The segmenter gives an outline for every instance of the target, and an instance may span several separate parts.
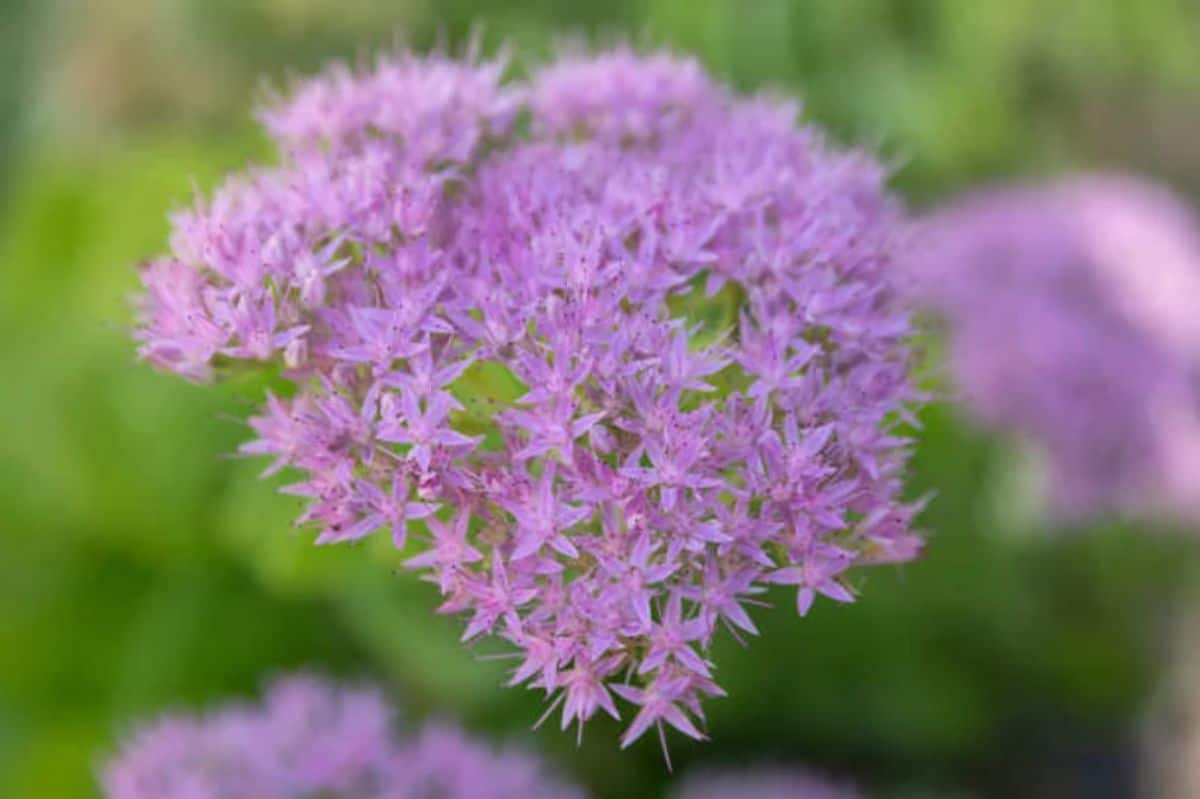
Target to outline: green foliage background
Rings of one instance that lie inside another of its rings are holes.
[[[458,645],[459,622],[433,615],[434,589],[395,571],[399,558],[386,541],[318,550],[290,524],[297,506],[255,478],[262,464],[225,457],[247,436],[240,423],[261,389],[252,380],[200,389],[136,364],[127,332],[135,263],[164,247],[167,210],[251,158],[269,157],[247,118],[259,74],[274,80],[395,41],[462,44],[477,22],[486,47],[509,39],[524,63],[547,53],[562,33],[672,45],[698,54],[723,78],[743,88],[775,88],[804,96],[808,116],[845,139],[872,144],[897,165],[896,187],[919,206],[981,179],[1085,167],[1135,169],[1167,178],[1182,191],[1200,190],[1200,7],[1183,0],[1040,2],[1033,0],[531,0],[519,4],[481,0],[180,0],[0,1],[0,564],[0,797],[69,797],[94,795],[94,769],[132,720],[168,707],[205,705],[232,694],[249,695],[272,673],[299,666],[380,680],[395,691],[409,717],[448,713],[489,734],[526,736],[605,796],[659,795],[667,779],[653,741],[619,754],[613,726],[591,726],[581,750],[554,729],[526,734],[540,710],[537,696],[500,688],[504,664],[479,660]],[[1019,463],[1010,445],[986,439],[945,406],[926,412],[910,489],[939,492],[922,521],[931,535],[927,558],[906,568],[871,572],[856,606],[823,605],[799,622],[786,595],[759,616],[764,635],[745,651],[727,641],[716,656],[729,698],[712,704],[710,745],[675,747],[682,766],[798,761],[856,775],[881,796],[1123,796],[1130,785],[1137,730],[1159,678],[1170,620],[1186,607],[1198,564],[1188,538],[1113,523],[1079,535],[1043,531],[1021,502]]]

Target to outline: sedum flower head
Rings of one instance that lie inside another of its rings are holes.
[[[363,73],[334,70],[261,112],[283,155],[280,166],[249,170],[175,218],[171,252],[146,266],[140,352],[153,364],[199,381],[237,363],[276,368],[293,387],[288,397],[267,396],[244,450],[302,475],[284,490],[308,502],[299,520],[316,528],[318,543],[352,541],[383,531],[444,595],[443,611],[466,616],[465,639],[497,635],[521,652],[512,681],[544,691],[566,725],[631,704],[624,743],[665,724],[703,738],[702,698],[722,694],[707,652],[722,627],[736,636],[757,632],[747,608],[772,583],[794,586],[801,614],[820,596],[844,603],[855,595],[847,574],[858,565],[909,560],[920,550],[899,495],[907,443],[893,428],[909,401],[907,317],[892,287],[892,249],[898,214],[878,165],[864,154],[833,149],[784,102],[733,97],[689,59],[619,50],[594,56],[568,55],[520,84],[500,83],[501,63],[400,56]]]
[[[1193,518],[1200,509],[1200,317],[1193,306],[1200,295],[1200,227],[1186,207],[1164,190],[1130,178],[1095,176],[1067,180],[1047,186],[993,189],[963,199],[927,219],[908,260],[921,298],[945,319],[949,327],[951,368],[964,400],[982,421],[1021,433],[1037,445],[1047,458],[1053,507],[1062,518],[1080,518],[1107,511],[1162,509]]]
[[[415,738],[403,739],[394,735],[392,713],[382,696],[374,690],[336,685],[314,677],[292,676],[273,683],[261,705],[229,705],[204,716],[171,716],[158,720],[133,734],[103,771],[101,784],[108,799],[201,799],[253,797],[257,799],[302,799],[319,796],[336,796],[345,799],[423,799],[434,796],[450,799],[507,799],[514,797],[573,799],[580,793],[548,773],[536,759],[517,750],[499,751],[470,739],[454,727],[436,724],[424,727]]]

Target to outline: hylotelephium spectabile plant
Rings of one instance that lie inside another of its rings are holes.
[[[1082,522],[1107,513],[1160,516],[1192,526],[1200,515],[1200,313],[1200,218],[1172,192],[1136,177],[1097,174],[1069,177],[1045,184],[992,187],[952,201],[919,222],[910,255],[900,261],[912,274],[917,298],[947,323],[950,373],[965,407],[981,422],[1022,435],[1047,462],[1049,508],[1057,520]]]
[[[696,739],[704,737],[702,698],[722,695],[708,651],[717,633],[756,634],[748,608],[770,583],[794,586],[801,615],[821,596],[845,603],[855,597],[846,575],[855,566],[912,560],[921,548],[909,525],[917,507],[899,498],[909,443],[896,427],[919,397],[910,384],[909,319],[892,279],[900,210],[884,189],[885,171],[866,153],[834,149],[812,127],[798,127],[796,106],[774,98],[733,96],[690,59],[620,48],[599,54],[568,53],[521,83],[502,80],[506,61],[403,54],[386,57],[362,72],[336,67],[268,103],[259,116],[281,151],[281,164],[236,175],[193,208],[174,214],[170,253],[144,266],[140,354],[156,366],[204,382],[236,363],[279,369],[295,393],[266,397],[243,453],[273,457],[267,475],[288,467],[303,477],[282,490],[308,500],[300,522],[318,529],[317,543],[348,542],[385,529],[400,549],[418,541],[406,564],[439,586],[445,612],[466,614],[465,639],[496,635],[521,653],[511,681],[544,691],[565,727],[602,711],[619,718],[618,698],[635,706],[623,745],[665,723]]]
[[[294,674],[272,682],[261,704],[229,703],[203,715],[170,714],[134,730],[103,769],[99,778],[107,799],[309,799],[328,796],[349,799],[581,799],[583,792],[554,774],[534,754],[513,748],[494,748],[466,736],[456,727],[444,722],[427,723],[409,737],[396,733],[394,713],[381,693],[367,686],[343,685],[310,675]]]

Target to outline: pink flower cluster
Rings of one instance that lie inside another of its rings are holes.
[[[946,320],[949,330],[951,371],[966,404],[982,421],[1026,436],[1046,457],[1054,512],[1070,520],[1112,511],[1159,512],[1194,520],[1200,513],[1200,313],[1200,221],[1170,192],[1131,178],[1091,175],[1044,186],[992,189],[960,200],[926,219],[906,262],[913,273],[920,298]]]
[[[568,56],[521,83],[502,83],[503,63],[400,55],[361,73],[335,69],[261,113],[283,152],[282,164],[235,177],[194,208],[175,215],[170,254],[146,265],[140,352],[155,365],[200,381],[240,362],[276,369],[291,385],[287,396],[268,396],[243,452],[273,457],[268,474],[289,466],[304,477],[283,490],[308,500],[300,521],[318,528],[318,543],[353,541],[385,528],[399,548],[417,548],[405,562],[440,587],[446,612],[467,614],[466,639],[496,634],[522,653],[512,681],[540,689],[561,709],[563,727],[602,711],[619,718],[618,697],[636,706],[623,743],[664,724],[703,738],[702,697],[721,694],[707,651],[718,630],[755,634],[748,608],[770,583],[794,586],[802,615],[818,596],[851,601],[851,567],[912,559],[921,546],[908,527],[916,508],[899,500],[908,442],[895,428],[917,396],[908,383],[910,324],[891,281],[898,210],[885,191],[883,170],[868,155],[833,149],[783,101],[732,96],[691,60],[619,49],[595,56]]]
[[[293,676],[272,684],[261,706],[228,705],[202,717],[173,716],[162,719],[134,733],[101,774],[102,787],[108,799],[300,799],[332,795],[345,799],[427,799],[434,796],[449,799],[575,799],[583,794],[547,772],[535,758],[517,750],[497,751],[471,740],[453,726],[428,725],[413,739],[399,739],[392,733],[393,716],[382,696],[373,690],[340,686],[313,677]]]

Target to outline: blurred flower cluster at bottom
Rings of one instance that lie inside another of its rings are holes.
[[[534,757],[517,750],[495,750],[473,740],[455,726],[428,724],[409,739],[393,735],[393,715],[382,695],[371,689],[342,686],[303,674],[282,679],[271,685],[261,706],[228,705],[204,717],[168,716],[136,732],[103,774],[104,791],[112,799],[198,799],[202,797],[256,797],[260,799],[291,799],[327,795],[357,799],[419,799],[423,797],[502,799],[509,797],[577,797],[581,793],[546,771]]]

